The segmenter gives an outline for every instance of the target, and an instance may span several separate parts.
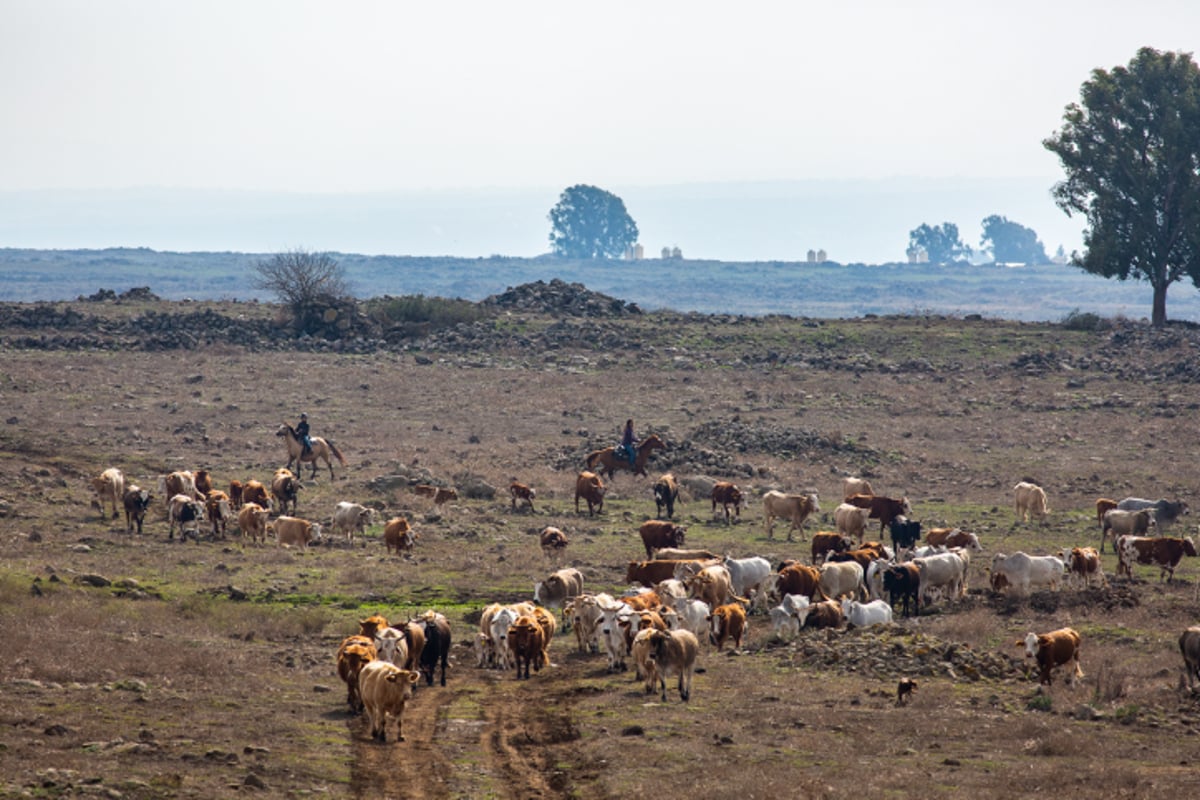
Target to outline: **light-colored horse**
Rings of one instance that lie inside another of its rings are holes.
[[[346,460],[333,443],[321,437],[310,437],[311,449],[306,455],[303,451],[303,444],[295,432],[294,428],[284,422],[276,432],[277,436],[284,437],[289,456],[286,468],[291,469],[293,463],[297,463],[297,473],[301,468],[302,464],[309,463],[311,467],[310,478],[315,478],[318,466],[318,460],[324,461],[330,472],[331,479],[335,478],[330,453],[343,466],[347,465]]]
[[[623,454],[618,454],[615,447],[608,447],[600,450],[594,451],[587,456],[586,462],[588,469],[594,469],[599,463],[599,473],[607,472],[607,476],[611,479],[616,470],[630,470],[636,475],[647,476],[645,466],[651,451],[658,449],[666,450],[666,445],[657,434],[652,434],[637,444],[635,463],[631,465],[629,459]]]

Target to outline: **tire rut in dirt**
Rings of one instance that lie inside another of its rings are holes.
[[[390,738],[386,744],[370,739],[366,715],[348,721],[347,726],[352,743],[350,786],[353,796],[417,800],[458,796],[451,788],[452,770],[449,743],[443,740],[447,707],[453,697],[451,690],[443,688],[421,688],[407,705],[404,716],[405,742],[397,742]],[[395,735],[394,721],[388,721],[389,738]]]

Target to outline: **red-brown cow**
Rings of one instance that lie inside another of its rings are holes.
[[[641,525],[639,530],[646,552],[647,559],[653,558],[655,549],[682,547],[685,542],[686,528],[675,524],[669,521],[648,520]]]
[[[1060,551],[1059,556],[1066,565],[1068,575],[1067,580],[1068,584],[1075,584],[1082,583],[1085,588],[1091,587],[1093,577],[1098,578],[1101,586],[1107,586],[1107,581],[1103,572],[1102,564],[1099,552],[1093,547],[1075,547],[1068,551]]]
[[[528,679],[531,664],[534,671],[539,671],[544,664],[545,650],[544,630],[535,617],[530,615],[522,615],[508,628],[506,640],[516,664],[516,679]]]
[[[741,641],[746,629],[746,615],[745,610],[739,603],[731,603],[716,607],[709,617],[710,626],[710,641],[721,651],[725,642],[729,639],[733,639],[735,651],[740,649]]]
[[[393,548],[398,556],[403,552],[412,551],[417,535],[412,529],[406,518],[402,517],[394,517],[386,523],[384,531],[384,540],[386,552],[391,553]]]
[[[823,562],[827,554],[833,552],[844,552],[850,550],[854,543],[852,539],[837,532],[825,531],[819,531],[813,534],[811,547],[812,557],[812,564],[817,565]]]
[[[518,481],[514,480],[510,483],[509,490],[511,498],[512,508],[515,512],[519,500],[528,505],[531,512],[534,511],[534,500],[536,496],[536,490]]]
[[[880,536],[893,519],[902,516],[907,518],[912,516],[911,504],[906,496],[898,499],[873,495],[857,494],[845,499],[845,502],[858,507],[870,509],[869,518],[880,520]]]
[[[711,490],[712,510],[714,515],[718,504],[722,505],[727,524],[731,524],[730,506],[733,507],[735,515],[740,519],[740,507],[743,500],[743,496],[739,488],[731,482],[717,482]]]
[[[589,516],[602,511],[605,487],[599,475],[588,471],[578,473],[575,491],[575,505],[576,513],[579,513],[579,502],[581,498],[587,501]]]
[[[242,500],[243,504],[254,503],[264,508],[270,509],[271,505],[267,487],[259,481],[253,479],[249,479],[243,484],[242,493]]]
[[[1184,556],[1195,557],[1197,553],[1192,538],[1120,536],[1116,541],[1115,546],[1118,556],[1117,574],[1132,578],[1132,567],[1134,563],[1157,566],[1161,569],[1160,580],[1173,581],[1173,573]]]
[[[1104,516],[1107,512],[1118,508],[1118,502],[1112,499],[1103,497],[1097,499],[1095,503],[1098,523],[1102,530],[1104,526]]]
[[[1028,633],[1024,640],[1018,640],[1015,645],[1025,647],[1026,658],[1035,657],[1039,670],[1039,684],[1050,686],[1052,682],[1052,672],[1055,668],[1073,663],[1074,667],[1072,674],[1075,678],[1082,678],[1083,674],[1079,661],[1079,654],[1081,639],[1080,633],[1071,628],[1063,628],[1044,634]],[[1071,675],[1066,682],[1071,683]]]
[[[364,708],[359,691],[358,682],[359,674],[364,666],[378,657],[372,638],[360,635],[345,638],[337,651],[337,669],[339,676],[347,685],[347,702],[353,715],[360,714]]]
[[[799,564],[794,564],[785,567],[779,571],[778,590],[781,597],[790,594],[799,594],[808,597],[812,600],[823,600],[828,599],[820,587],[820,572],[818,568],[811,566]]]

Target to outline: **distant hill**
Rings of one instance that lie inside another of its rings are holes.
[[[1025,321],[1058,321],[1075,310],[1109,316],[1148,317],[1152,296],[1147,284],[1101,279],[1067,266],[1032,267],[827,264],[784,262],[733,262],[649,259],[639,261],[587,262],[553,258],[476,258],[377,256],[334,254],[345,268],[354,292],[360,298],[417,294],[479,300],[525,283],[557,278],[652,309],[752,315],[782,314],[818,318],[851,318],[871,314],[914,314],[969,315]],[[136,247],[98,250],[50,250],[0,249],[0,300],[25,302],[74,299],[106,288],[120,292],[145,286],[163,299],[274,299],[253,288],[253,265],[265,255],[246,253],[173,253]],[[1169,319],[1200,322],[1200,294],[1188,282],[1172,286],[1167,305]]]

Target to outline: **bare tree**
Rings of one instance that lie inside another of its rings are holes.
[[[290,307],[297,333],[312,333],[321,326],[323,313],[326,309],[344,304],[350,294],[343,267],[328,253],[316,253],[298,249],[274,254],[271,258],[259,261],[255,266],[256,277],[255,286],[273,293],[281,303]]]

